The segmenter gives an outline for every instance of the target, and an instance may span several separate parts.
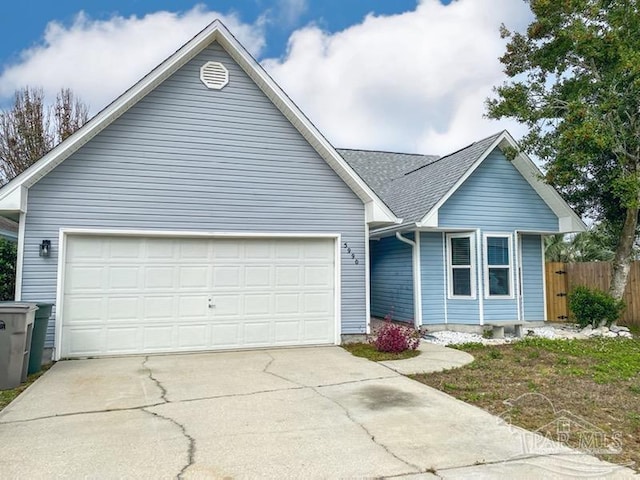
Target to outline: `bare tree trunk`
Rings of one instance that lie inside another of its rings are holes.
[[[609,293],[618,300],[622,299],[625,291],[631,264],[633,247],[635,240],[639,209],[636,207],[629,207],[626,211],[626,216],[614,257]]]

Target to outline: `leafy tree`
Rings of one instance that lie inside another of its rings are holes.
[[[0,112],[0,175],[5,182],[21,173],[55,146],[82,126],[88,119],[88,107],[75,97],[70,89],[62,89],[57,95],[55,103],[52,108],[46,107],[43,90],[26,87],[15,92],[13,106],[8,110]]]
[[[0,237],[0,301],[14,300],[15,286],[15,277],[17,253],[17,248],[15,243]]]
[[[640,50],[640,17],[637,0],[526,0],[533,12],[534,20],[524,33],[511,32],[503,25],[500,32],[508,41],[506,52],[500,59],[510,80],[495,89],[496,97],[487,101],[488,115],[492,118],[511,117],[528,126],[530,132],[522,141],[523,149],[538,156],[545,164],[546,180],[562,192],[579,213],[604,221],[618,234],[613,263],[610,295],[621,300],[627,282],[636,236],[640,203]]]
[[[564,234],[551,235],[545,238],[545,260],[551,261],[568,263],[602,261],[611,261],[614,256],[612,241],[605,229],[601,226],[597,226],[586,232],[582,232],[575,235],[568,240]]]

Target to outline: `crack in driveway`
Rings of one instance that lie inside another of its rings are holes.
[[[394,452],[386,445],[378,441],[374,435],[361,423],[354,418],[346,407],[336,400],[329,397],[318,390],[318,388],[357,383],[374,380],[370,378],[362,380],[315,386],[304,385],[294,380],[285,377],[267,370],[273,363],[276,359],[269,352],[265,352],[271,359],[264,368],[263,372],[292,383],[311,390],[321,397],[331,402],[340,408],[348,419],[363,430],[373,443],[384,449],[390,455],[410,468],[416,470],[412,473],[424,473],[422,468],[402,458]],[[382,378],[394,378],[399,375],[395,375],[390,377],[379,377]]]
[[[142,407],[140,410],[155,417],[168,421],[177,426],[188,443],[187,458],[187,463],[185,464],[175,478],[182,479],[184,474],[193,464],[195,460],[196,444],[195,438],[190,435],[183,424],[170,417],[148,410],[148,407]],[[153,372],[147,364],[150,356],[146,356],[141,366],[148,371],[148,378],[160,389],[162,402],[157,405],[172,403],[167,398],[167,389],[153,374]]]
[[[166,389],[157,378],[154,377],[151,369],[147,365],[148,359],[149,361],[149,356],[146,356],[141,366],[148,372],[148,378],[157,386],[161,393],[161,398],[163,401],[163,403],[169,403],[170,401],[166,398],[167,394],[167,390]]]
[[[143,406],[140,410],[153,416],[170,422],[178,427],[184,437],[188,440],[187,463],[185,464],[175,478],[182,479],[185,472],[195,463],[196,441],[187,431],[184,425],[172,418],[146,409],[148,408]]]

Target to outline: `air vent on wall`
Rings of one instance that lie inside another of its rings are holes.
[[[204,85],[211,89],[221,89],[227,85],[229,81],[229,74],[227,69],[219,62],[208,61],[202,66],[200,72],[200,78]]]

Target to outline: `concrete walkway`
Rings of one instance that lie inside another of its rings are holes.
[[[537,478],[634,478],[634,472],[576,451],[505,423],[502,419],[403,376],[385,366],[355,357],[339,347],[323,347],[220,353],[113,358],[58,362],[0,414],[0,475],[1,479],[80,478],[134,478],[138,479],[189,478],[275,478],[280,479],[351,478],[490,479]]]
[[[382,361],[381,364],[403,375],[407,375],[436,372],[460,367],[473,362],[474,357],[466,352],[423,341],[422,340],[418,348],[421,353],[416,357],[404,360]]]

